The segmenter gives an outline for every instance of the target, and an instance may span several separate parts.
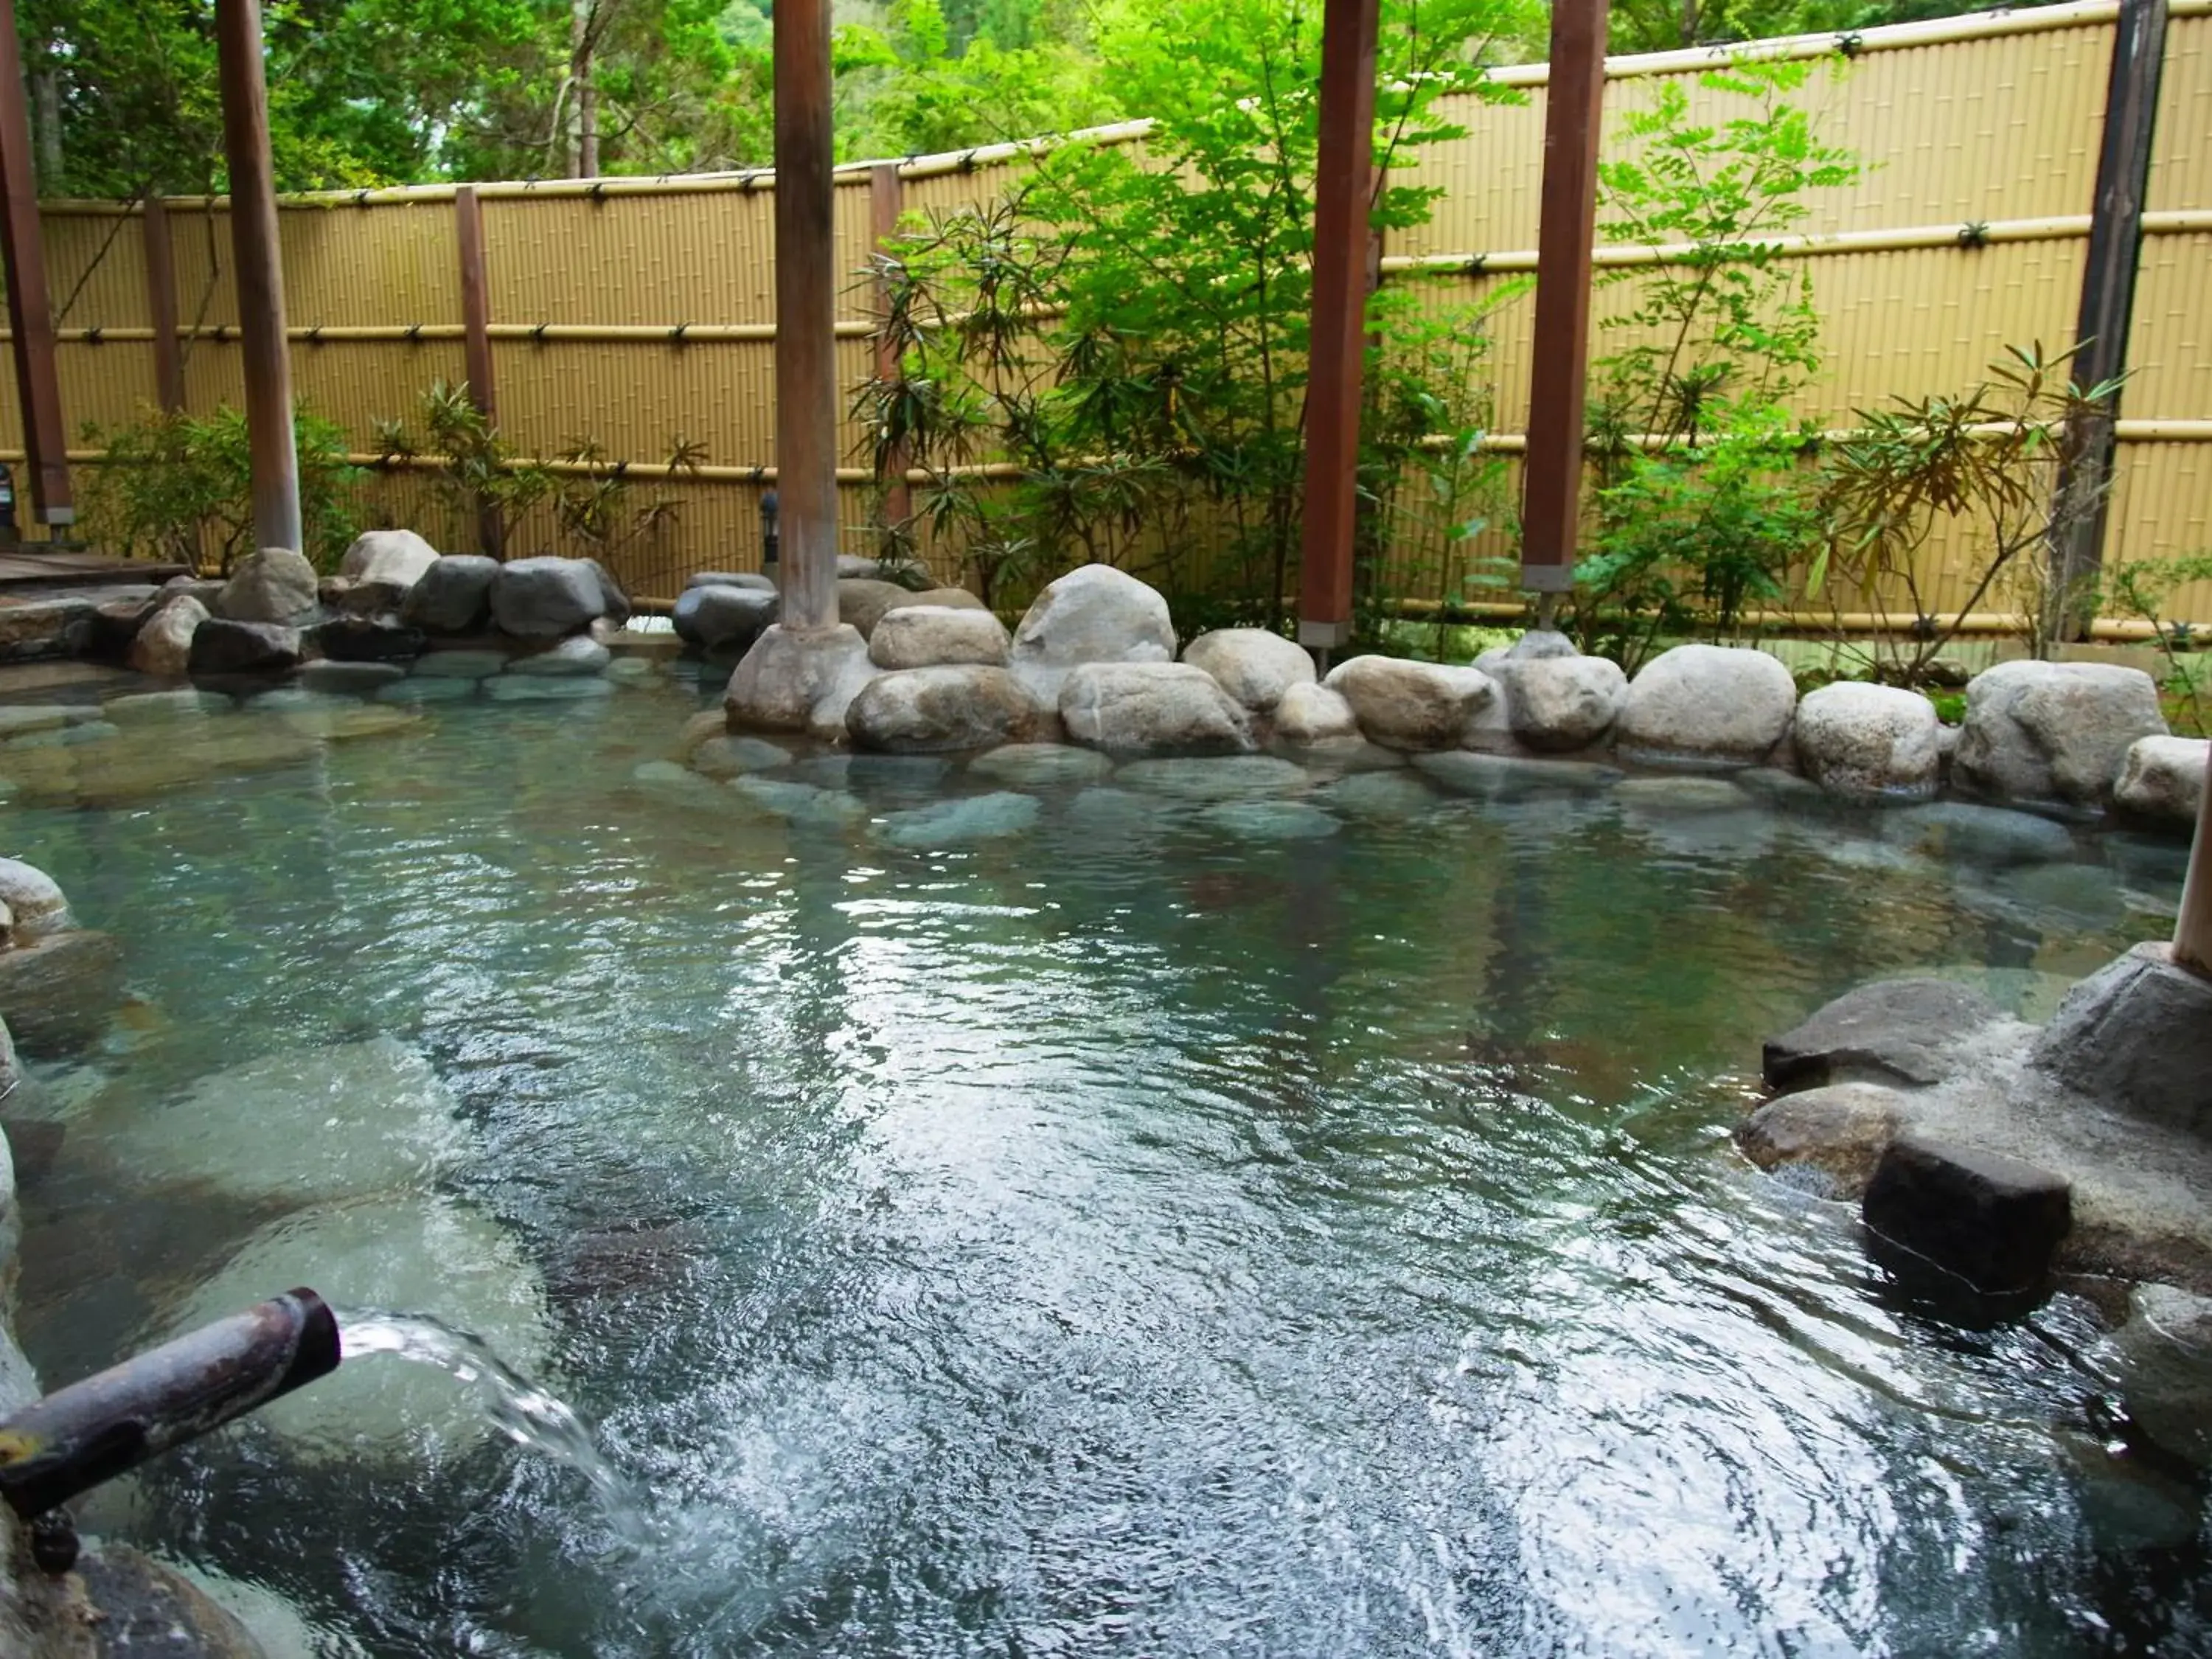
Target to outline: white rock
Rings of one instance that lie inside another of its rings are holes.
[[[1666,651],[1645,665],[1631,684],[1615,727],[1620,748],[1631,757],[1722,765],[1749,765],[1759,763],[1789,731],[1797,699],[1790,670],[1771,656],[1747,648],[1687,644]]]
[[[2001,664],[1975,677],[1968,686],[1966,715],[1952,764],[1954,781],[1969,791],[1999,799],[2094,806],[2109,805],[2132,744],[2142,737],[2168,735],[2154,681],[2140,670],[2112,665],[2022,661]]]
[[[188,594],[179,594],[164,602],[135,636],[127,656],[130,665],[139,672],[160,678],[179,678],[186,674],[192,635],[210,614],[205,606]]]
[[[1168,663],[1175,658],[1176,639],[1166,599],[1147,585],[1109,566],[1096,563],[1078,568],[1048,585],[1025,614],[1014,635],[1010,661],[1014,672],[1044,706],[1055,706],[1071,669],[1089,663]]]
[[[1358,737],[1360,727],[1351,705],[1339,692],[1322,684],[1292,684],[1286,689],[1275,710],[1274,728],[1276,737],[1294,744],[1310,744]]]
[[[361,581],[380,583],[404,589],[412,587],[440,557],[439,552],[415,532],[403,529],[372,530],[356,538],[342,558],[338,574]]]
[[[1794,740],[1799,763],[1807,776],[1832,793],[1850,797],[1927,799],[1936,791],[1940,763],[1940,720],[1926,696],[1897,687],[1838,681],[1809,693],[1799,704],[1794,724]]]
[[[844,716],[853,699],[878,672],[868,659],[866,641],[849,623],[823,629],[792,630],[777,623],[765,629],[733,670],[725,692],[725,708],[732,727],[777,732],[807,732],[833,739],[844,736]]]
[[[1626,697],[1627,683],[1624,672],[1607,658],[1540,653],[1533,649],[1527,658],[1510,659],[1502,680],[1512,735],[1529,748],[1547,750],[1569,750],[1585,748],[1601,740],[1612,727]],[[1528,639],[1558,640],[1557,634],[1532,634]]]
[[[121,1103],[104,1109],[98,1127],[100,1144],[117,1162],[150,1179],[197,1179],[248,1199],[327,1201],[396,1190],[423,1188],[460,1158],[468,1145],[451,1095],[425,1058],[389,1036],[360,1042],[268,1055],[204,1079],[181,1095],[156,1103]]]
[[[1371,742],[1397,750],[1418,752],[1455,748],[1461,743],[1475,717],[1497,695],[1493,681],[1476,670],[1370,655],[1349,659],[1333,669],[1323,684],[1349,702],[1362,733]]]
[[[1006,627],[989,611],[935,605],[912,605],[890,608],[883,613],[869,637],[870,659],[877,666],[890,671],[954,665],[979,665],[1003,668],[1009,659],[1011,643]]]
[[[2197,818],[2207,780],[2208,756],[2212,756],[2212,740],[2155,736],[2142,738],[2130,746],[2115,794],[2116,803],[2133,815],[2180,826],[2194,825]]]
[[[1065,674],[1058,710],[1072,742],[1117,752],[1236,753],[1250,750],[1254,746],[1245,711],[1202,669],[1164,660],[1083,663]]]
[[[9,858],[0,858],[0,903],[4,903],[12,914],[11,939],[18,945],[68,930],[75,925],[62,889],[47,875],[29,864]]]
[[[410,1194],[298,1211],[252,1235],[219,1272],[199,1286],[168,1321],[167,1334],[179,1334],[239,1311],[289,1285],[307,1285],[340,1311],[342,1342],[347,1311],[374,1309],[428,1316],[483,1340],[501,1362],[535,1381],[544,1382],[551,1347],[543,1280],[504,1229],[476,1208],[441,1196]],[[256,1410],[253,1421],[283,1438],[290,1453],[308,1462],[344,1463],[367,1458],[403,1461],[410,1467],[440,1464],[466,1452],[499,1432],[471,1386],[446,1370],[377,1352],[350,1352],[339,1370]]]
[[[974,664],[902,669],[881,673],[861,688],[846,709],[846,726],[856,747],[894,754],[937,754],[989,748],[1025,737],[1041,713],[1021,684],[1004,668]],[[875,636],[879,641],[891,617],[905,613],[895,611],[886,615]]]
[[[1252,713],[1265,714],[1274,711],[1291,686],[1313,684],[1316,679],[1313,661],[1307,650],[1272,630],[1233,628],[1200,635],[1183,649],[1183,661],[1209,672],[1230,696]]]

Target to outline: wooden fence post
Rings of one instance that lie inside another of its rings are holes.
[[[903,204],[902,180],[897,163],[881,163],[872,167],[870,174],[872,250],[879,254],[896,234]],[[902,443],[886,457],[883,514],[886,526],[905,524],[912,516],[912,491],[905,477],[909,459]],[[880,380],[895,380],[902,368],[897,349],[886,334],[879,331],[876,342],[876,374]],[[878,307],[887,309],[890,284],[880,273],[875,287]]]
[[[790,629],[826,629],[839,623],[836,565],[839,555],[836,488],[837,399],[834,304],[840,285],[836,263],[830,0],[775,0],[772,52],[774,62],[776,461],[781,552],[781,623]]]
[[[1607,19],[1604,0],[1555,0],[1553,12],[1540,224],[1530,412],[1523,474],[1522,586],[1540,595],[1540,623],[1549,624],[1559,595],[1571,589],[1585,448],[1584,418],[1597,167],[1605,73]]]
[[[299,489],[277,216],[270,148],[259,0],[216,0],[216,29],[234,256],[248,426],[256,545],[306,552]]]
[[[1306,470],[1301,546],[1298,641],[1325,656],[1351,639],[1357,506],[1357,471],[1364,368],[1378,0],[1327,0],[1324,14],[1307,406]]]
[[[2124,372],[2166,31],[2168,0],[2121,0],[2115,30],[2091,228],[2075,337],[2086,343],[2071,367],[2072,378],[2084,388],[2112,380]],[[2054,512],[2059,526],[2053,595],[2062,638],[2080,639],[2095,611],[2087,592],[2101,572],[2115,449],[2118,392],[2107,409],[2078,418],[2056,489]]]
[[[185,405],[181,353],[179,337],[172,232],[165,204],[157,197],[149,197],[144,204],[142,230],[149,319],[152,331],[157,398],[161,410],[173,414],[184,412]]]
[[[463,185],[455,191],[455,213],[465,341],[465,372],[471,403],[489,427],[497,427],[497,404],[489,319],[488,277],[480,200],[473,185]],[[488,501],[478,504],[478,533],[483,552],[496,560],[505,558],[504,522],[497,505]]]
[[[4,257],[9,317],[33,514],[38,523],[56,527],[74,524],[75,514],[54,353],[53,324],[44,267],[31,132],[13,0],[0,0],[0,257]]]
[[[2173,939],[2173,956],[2177,963],[2198,973],[2212,977],[2212,753],[2208,753],[2206,786],[2200,805],[2188,872]]]

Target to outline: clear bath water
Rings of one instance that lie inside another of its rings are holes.
[[[416,733],[337,745],[303,764],[96,810],[0,809],[0,835],[125,943],[135,1005],[100,1049],[39,1073],[36,1109],[68,1128],[173,1102],[205,1078],[278,1050],[391,1038],[422,1055],[458,1100],[462,1148],[438,1188],[482,1211],[544,1287],[544,1382],[598,1427],[609,1480],[492,1435],[450,1456],[314,1455],[252,1423],[168,1458],[94,1506],[102,1529],[289,1601],[326,1652],[402,1656],[2067,1654],[2212,1649],[2204,1486],[2127,1435],[2098,1318],[2072,1297],[1989,1332],[1946,1327],[1897,1297],[1863,1255],[1850,1212],[1747,1169],[1728,1138],[1754,1090],[1758,1040],[1871,975],[1956,971],[2039,1016],[2067,980],[2170,924],[2179,849],[2086,835],[2057,863],[1975,863],[1917,852],[1889,818],[1759,808],[1704,820],[1627,810],[1607,798],[1435,802],[1295,842],[1244,840],[1174,800],[1041,789],[1042,817],[1024,834],[933,854],[884,847],[866,823],[784,824],[714,791],[636,782],[696,705],[677,691],[638,691],[596,705],[456,708]],[[77,1376],[147,1340],[284,1203],[115,1164],[89,1133],[65,1133],[27,1187],[24,1341],[50,1382]],[[891,771],[853,780],[872,816],[983,785]]]

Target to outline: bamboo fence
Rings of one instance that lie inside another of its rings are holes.
[[[1823,324],[1824,373],[1799,395],[1799,413],[1831,428],[1889,399],[1965,389],[2010,344],[2070,344],[2082,287],[2117,3],[2077,3],[1727,49],[1819,64],[1802,94],[1825,140],[1854,149],[1867,165],[1856,184],[1809,198],[1814,217],[1779,256],[1803,262]],[[665,598],[695,569],[757,568],[760,495],[774,482],[772,173],[479,184],[498,422],[518,452],[549,457],[589,438],[643,489],[666,489],[682,509],[658,534],[622,550],[617,572],[635,592]],[[2108,566],[2212,549],[2212,322],[2201,298],[2212,270],[2212,0],[2172,0],[2105,552]],[[285,198],[280,219],[297,392],[371,459],[376,422],[410,416],[431,381],[465,377],[455,186],[431,185]],[[148,278],[148,226],[167,237],[185,407],[203,413],[243,396],[224,200],[171,198],[157,216],[134,204],[53,201],[42,207],[64,403],[73,431],[132,422],[157,400],[156,302]],[[1385,281],[1422,281],[1433,305],[1476,301],[1534,269],[1546,70],[1539,65],[1495,71],[1521,102],[1458,101],[1465,137],[1424,149],[1407,179],[1443,191],[1431,221],[1386,248]],[[837,227],[841,377],[857,388],[873,367],[866,258],[884,211],[938,212],[996,198],[1049,139],[839,170]],[[1523,292],[1492,316],[1495,448],[1514,467],[1528,402],[1531,301]],[[1703,51],[1617,58],[1608,64],[1607,133],[1667,80],[1682,82],[1696,111],[1723,114],[1728,98],[1698,82],[1721,54]],[[473,544],[473,528],[440,506],[423,466],[380,471],[368,486],[372,519],[416,525],[444,546]],[[848,418],[841,495],[852,545],[865,547],[878,494],[862,463],[865,434]],[[1919,573],[1936,611],[1958,608],[1970,589],[1970,548],[1939,538]],[[1391,599],[1434,604],[1445,578],[1432,562],[1386,550],[1382,582]],[[678,479],[653,477],[678,439],[704,447],[706,465]],[[2212,627],[2212,582],[2177,594],[2172,614]],[[1627,279],[1668,251],[1607,247],[1601,259]],[[21,456],[13,386],[0,402],[0,459]],[[1140,122],[1079,136],[1088,143],[1141,142]],[[535,550],[550,526],[525,522],[509,550]],[[1626,308],[1624,289],[1601,289],[1595,319]],[[1593,350],[1619,350],[1624,334],[1600,323]],[[72,458],[98,466],[103,453],[89,439]]]

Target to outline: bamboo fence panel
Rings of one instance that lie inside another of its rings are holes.
[[[1867,163],[1857,183],[1814,198],[1806,234],[1859,236],[1862,246],[1791,252],[1823,319],[1824,370],[1795,399],[1806,418],[1834,428],[1861,408],[1970,386],[2008,343],[2069,344],[2078,305],[2116,7],[2108,0],[1867,32],[1847,63],[1834,37],[1758,45],[1750,51],[1812,60],[1800,94],[1821,133]],[[644,594],[667,597],[695,569],[758,565],[758,502],[775,459],[773,174],[481,185],[501,430],[517,453],[553,457],[588,439],[612,462],[661,463],[678,437],[703,447],[708,476],[647,485],[682,501],[672,528],[616,556],[618,574]],[[288,198],[281,220],[295,377],[305,401],[368,453],[379,420],[415,417],[424,389],[464,374],[452,185]],[[1391,258],[1431,256],[1458,267],[1442,275],[1391,274],[1430,313],[1504,299],[1488,319],[1494,429],[1509,452],[1526,420],[1532,299],[1522,269],[1535,244],[1544,97],[1542,65],[1498,72],[1515,101],[1452,100],[1466,136],[1428,149],[1397,176],[1443,191],[1430,222],[1393,240]],[[2212,256],[2212,218],[2154,227],[2144,245],[2107,559],[2164,558],[2212,545],[2212,350],[2196,306]],[[127,421],[155,395],[140,216],[112,205],[50,204],[44,222],[56,295],[76,290],[58,356],[70,424]],[[200,413],[240,397],[235,308],[225,204],[194,199],[169,204],[188,407]],[[2212,214],[2212,4],[2174,0],[2149,198],[2159,213]],[[836,201],[840,379],[854,392],[872,371],[871,201],[866,169],[841,169]],[[1003,195],[1033,162],[1028,145],[902,163],[905,212],[939,216]],[[1622,118],[1677,83],[1701,116],[1725,117],[1742,101],[1702,83],[1711,54],[1680,53],[1611,64],[1607,118],[1615,151]],[[365,494],[368,521],[434,523],[449,545],[468,545],[473,526],[446,508],[420,468],[375,472]],[[1381,580],[1395,598],[1436,599],[1454,577],[1433,550],[1409,544],[1385,556]],[[1920,572],[1939,609],[1965,600],[1972,548],[1939,536]],[[1643,275],[1612,275],[1595,301],[1595,356],[1621,350],[1633,333],[1616,323]],[[840,493],[851,545],[869,546],[874,488],[854,471]],[[1228,578],[1230,556],[1176,552],[1183,580]],[[866,434],[848,409],[842,434],[848,468],[865,466]],[[0,453],[20,450],[12,386],[0,400]],[[515,529],[524,551],[552,545],[553,526],[535,516]],[[2188,616],[2212,623],[2212,583],[2184,596]],[[1475,541],[1476,559],[1510,550],[1502,526]],[[1144,145],[1138,123],[1088,141]],[[88,327],[123,334],[93,343],[70,332]]]

